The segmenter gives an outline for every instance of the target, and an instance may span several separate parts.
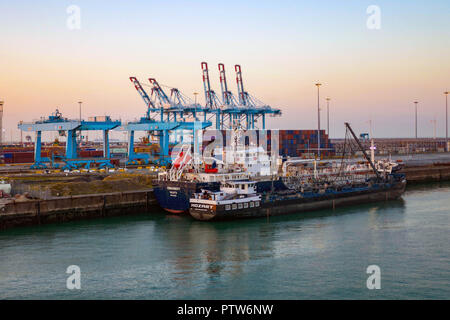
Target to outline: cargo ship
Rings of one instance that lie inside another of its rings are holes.
[[[202,207],[198,201],[219,201],[221,192],[230,201],[233,193],[226,185],[233,182],[246,183],[251,183],[252,196],[256,195],[262,197],[257,210],[250,210],[254,216],[260,214],[260,210],[269,206],[275,209],[274,203],[294,204],[297,209],[300,204],[306,208],[313,208],[312,202],[320,207],[327,205],[330,201],[336,206],[338,197],[346,200],[339,200],[338,204],[356,201],[362,201],[366,198],[378,198],[383,193],[394,191],[383,197],[395,198],[398,192],[402,193],[403,178],[396,173],[397,165],[384,161],[376,163],[367,156],[366,152],[362,150],[368,162],[352,164],[341,160],[289,159],[283,163],[281,157],[269,157],[257,147],[249,147],[244,151],[247,158],[258,160],[244,162],[245,164],[214,162],[209,166],[204,158],[197,164],[192,163],[192,157],[189,151],[180,152],[171,169],[158,175],[158,179],[154,184],[154,194],[161,207],[171,213],[178,214],[188,212],[196,218],[206,219],[206,214],[201,218],[199,208]],[[300,164],[301,169],[294,176],[289,172],[288,167],[295,164]],[[232,147],[234,157],[238,158],[242,157],[236,149]],[[354,138],[362,148],[361,144],[352,131]],[[193,202],[200,207],[192,208]],[[201,198],[201,194],[209,199]],[[239,198],[244,194],[239,193]],[[254,202],[250,201],[249,206]]]
[[[188,213],[189,209],[189,200],[194,194],[204,190],[219,191],[222,182],[235,180],[256,179],[256,184],[258,192],[264,192],[274,188],[281,190],[286,189],[280,178],[276,179],[278,172],[278,167],[272,166],[273,161],[280,161],[280,159],[272,160],[267,157],[260,157],[262,149],[255,147],[245,151],[249,158],[254,158],[258,156],[258,161],[250,161],[245,164],[238,164],[233,161],[231,165],[213,159],[212,164],[208,164],[204,158],[197,163],[193,163],[193,159],[189,150],[181,151],[173,163],[172,167],[168,171],[159,173],[158,177],[153,186],[154,194],[160,206],[168,212],[174,214]],[[236,158],[242,157],[241,152],[237,151],[232,156]]]
[[[403,174],[392,173],[380,180],[373,178],[366,181],[340,185],[315,184],[301,190],[291,189],[283,191],[273,191],[261,193],[257,193],[255,181],[230,181],[222,183],[219,191],[205,190],[194,194],[190,201],[190,215],[197,220],[207,221],[236,219],[241,218],[251,218],[282,215],[337,207],[364,203],[398,199],[404,191],[406,186],[406,180]]]
[[[230,144],[230,149],[225,148],[228,153],[232,152],[231,158],[236,160],[225,163],[215,160],[215,164],[208,165],[203,157],[196,163],[192,161],[191,152],[181,151],[176,158],[172,167],[166,172],[161,172],[153,184],[154,194],[161,207],[170,213],[174,214],[189,213],[189,200],[193,195],[203,189],[219,190],[221,181],[250,178],[256,181],[257,192],[264,192],[273,188],[284,191],[286,187],[282,184],[277,167],[281,165],[281,158],[286,157],[292,157],[311,156],[310,151],[319,146],[313,142],[317,140],[317,130],[266,130],[266,150],[262,150],[260,146],[252,146],[247,149],[244,156],[237,146],[236,140],[240,139],[241,130],[234,128],[231,134],[231,141],[225,142]],[[320,130],[322,154],[326,156],[333,155],[327,134],[322,130]],[[280,155],[272,158],[265,157],[271,150],[272,143],[271,139],[275,133],[279,134],[279,148]],[[262,139],[260,132],[255,131],[260,144]],[[222,135],[227,136],[226,130],[221,130]],[[238,166],[236,162],[241,162]],[[243,158],[247,158],[242,162]]]
[[[249,179],[248,175],[237,173],[235,174],[231,173],[229,174],[219,174],[209,175],[208,178],[211,178],[211,181],[203,182],[184,180],[177,181],[158,179],[153,185],[154,194],[160,206],[169,213],[176,214],[188,213],[190,206],[190,200],[195,193],[199,193],[203,190],[215,191],[219,191],[222,182],[244,179]],[[276,191],[288,190],[281,179],[271,180],[269,178],[261,177],[259,181],[255,181],[256,189],[260,192],[266,192],[274,188]]]

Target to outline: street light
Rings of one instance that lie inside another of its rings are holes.
[[[79,103],[79,118],[80,124],[81,126],[82,117],[81,113],[82,101],[77,102]],[[80,146],[83,138],[81,129],[79,133],[79,136]]]
[[[1,101],[0,99],[0,148],[2,148],[2,144],[3,132],[2,124],[3,110],[4,101]]]
[[[317,83],[315,84],[317,87],[317,102],[318,120],[318,128],[317,132],[318,150],[318,155],[319,159],[321,155],[320,152],[320,89],[321,83]]]
[[[329,125],[329,101],[332,100],[328,97],[326,98],[327,104],[327,131],[328,137],[330,136]]]
[[[81,123],[82,120],[81,111],[82,101],[77,102],[79,103],[79,119]]]
[[[448,144],[449,146],[448,137],[448,96],[449,92],[447,91],[444,92],[446,99],[446,148],[445,148],[447,152],[449,151]]]
[[[418,101],[414,101],[415,107],[415,136],[416,140],[418,138],[417,129],[417,109]]]

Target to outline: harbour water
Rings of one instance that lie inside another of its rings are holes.
[[[113,299],[450,299],[450,183],[440,183],[409,187],[402,200],[265,219],[210,223],[194,221],[187,217],[168,216],[162,214],[102,219],[6,230],[0,233],[0,299],[88,299],[92,298]],[[66,268],[71,265],[78,265],[81,271],[81,290],[66,289]],[[369,265],[378,265],[381,271],[381,289],[369,290],[365,284],[369,275],[365,272]]]

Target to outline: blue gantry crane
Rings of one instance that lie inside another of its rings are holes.
[[[193,103],[176,88],[170,88],[170,96],[166,94],[162,87],[155,78],[150,78],[150,95],[146,92],[136,77],[130,77],[131,81],[147,106],[146,116],[135,122],[131,122],[119,128],[119,130],[127,130],[129,134],[128,155],[128,164],[135,164],[139,162],[150,163],[150,155],[145,153],[134,153],[134,131],[146,131],[159,138],[160,153],[157,162],[162,165],[170,162],[169,153],[169,136],[170,132],[182,130],[192,130],[194,138],[196,136],[195,131],[204,129],[211,126],[214,120],[216,130],[237,128],[244,129],[255,129],[258,118],[262,119],[261,129],[265,129],[265,121],[266,115],[281,115],[280,109],[273,108],[263,103],[244,90],[240,64],[235,66],[238,97],[237,99],[229,89],[226,79],[225,66],[221,62],[218,66],[222,94],[221,99],[211,87],[208,65],[205,61],[201,63],[203,85],[205,98],[205,103],[203,107],[198,103]],[[201,121],[198,116],[204,117]]]
[[[266,115],[279,116],[281,115],[281,109],[273,108],[265,104],[244,90],[241,66],[235,64],[236,80],[238,92],[239,103],[242,107],[241,120],[242,122],[242,117],[245,117],[246,129],[255,129],[255,125],[258,119],[262,117],[262,125],[261,129],[265,129],[265,121]]]
[[[209,110],[206,112],[214,113],[216,120],[216,129],[230,129],[234,128],[247,129],[255,129],[258,118],[262,118],[262,124],[260,129],[265,129],[265,119],[266,115],[270,115],[274,116],[281,115],[281,110],[269,106],[263,103],[256,98],[252,96],[244,89],[242,77],[242,73],[240,65],[235,65],[237,87],[238,93],[238,99],[236,99],[232,92],[228,88],[226,77],[225,66],[221,63],[218,64],[220,82],[222,94],[222,102],[211,88],[209,78],[209,70],[206,62],[202,62],[203,79],[205,98],[205,107]]]
[[[221,108],[223,103],[217,95],[213,89],[212,91],[210,82],[208,65],[205,61],[201,63],[205,100],[205,108],[204,112],[205,118],[209,113],[215,118],[215,127],[217,130],[221,129]]]
[[[149,95],[135,76],[129,78],[146,105],[147,109],[145,116],[136,121],[122,125],[120,121],[113,121],[107,116],[95,121],[71,120],[64,118],[58,111],[46,119],[31,123],[20,123],[18,128],[24,131],[36,131],[35,158],[34,168],[45,168],[49,165],[57,167],[55,158],[41,157],[41,137],[42,131],[62,131],[67,132],[66,156],[60,158],[65,162],[64,168],[72,169],[84,166],[89,168],[91,164],[96,163],[101,167],[110,167],[109,136],[109,130],[129,131],[128,156],[128,164],[134,164],[141,162],[148,163],[152,160],[161,165],[169,164],[169,136],[171,132],[187,130],[192,131],[193,137],[197,136],[196,131],[211,127],[213,118],[217,129],[255,129],[258,119],[262,118],[261,129],[265,129],[265,115],[281,115],[280,109],[273,108],[263,103],[244,90],[240,64],[235,66],[238,94],[236,98],[228,87],[224,65],[221,62],[218,66],[222,95],[220,99],[211,87],[208,65],[205,61],[201,63],[205,98],[205,105],[194,103],[176,88],[170,88],[170,97],[155,78],[149,78],[151,91]],[[84,159],[78,157],[76,140],[77,131],[82,131],[96,130],[103,130],[104,144],[104,158]],[[150,154],[134,152],[134,135],[136,131],[143,131],[158,137],[160,150],[158,159],[151,159]]]
[[[169,151],[169,138],[170,132],[182,130],[191,130],[195,138],[197,130],[202,130],[212,125],[212,123],[206,120],[206,114],[205,109],[199,105],[187,103],[186,99],[177,88],[172,88],[170,98],[154,78],[149,79],[151,86],[151,92],[149,96],[135,76],[129,78],[147,106],[146,116],[135,122],[130,122],[118,129],[129,131],[128,156],[128,164],[136,164],[139,162],[148,163],[152,161],[160,165],[166,165],[170,162]],[[134,137],[135,131],[145,131],[150,132],[155,136],[159,137],[159,144],[160,150],[158,159],[151,159],[150,154],[144,153],[136,153],[134,150]],[[204,120],[200,122],[197,116],[200,112],[204,114]]]
[[[61,169],[75,169],[84,168],[89,169],[92,164],[98,164],[99,168],[112,167],[110,154],[109,141],[109,131],[119,127],[121,123],[120,121],[112,121],[109,116],[95,117],[92,121],[76,120],[71,120],[63,117],[58,110],[47,118],[39,121],[27,123],[20,122],[18,128],[23,131],[29,132],[34,131],[36,135],[34,151],[35,157],[35,161],[31,168],[46,168],[51,167],[56,168],[60,167],[56,160],[60,160],[66,164]],[[79,158],[77,150],[77,142],[76,140],[78,131],[93,131],[91,130],[103,131],[103,158]],[[57,159],[54,155],[50,158],[41,156],[42,142],[42,132],[46,131],[57,131],[67,137],[65,156],[58,156]]]

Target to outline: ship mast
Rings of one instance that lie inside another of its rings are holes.
[[[352,129],[349,123],[346,122],[345,125],[346,127],[350,132],[356,142],[357,143],[365,158],[369,163],[376,175],[379,180],[383,179],[382,178],[371,159],[368,156],[364,148],[355,134]]]

